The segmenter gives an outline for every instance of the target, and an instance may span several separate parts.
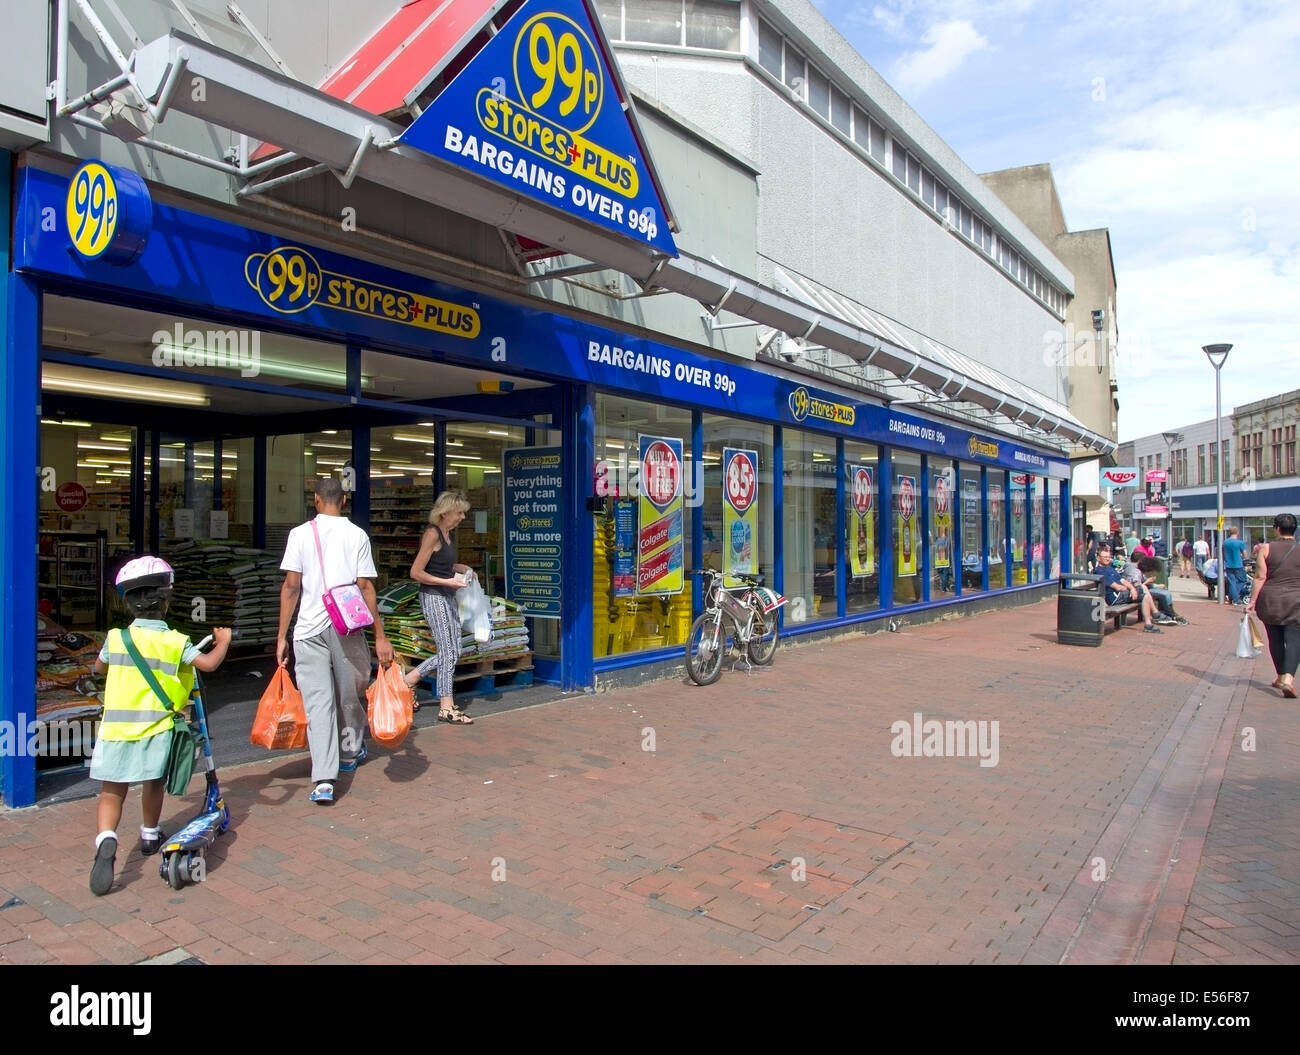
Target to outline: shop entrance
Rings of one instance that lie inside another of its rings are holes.
[[[198,641],[214,626],[232,626],[235,642],[224,668],[206,680],[215,733],[226,744],[225,765],[238,760],[263,686],[274,667],[282,557],[288,532],[313,514],[312,492],[320,475],[336,475],[349,493],[349,516],[369,533],[390,633],[414,661],[425,658],[410,571],[433,500],[445,488],[464,491],[472,507],[454,542],[492,595],[506,595],[506,538],[501,496],[503,460],[509,450],[561,446],[562,395],[556,386],[366,349],[352,349],[280,334],[214,330],[211,323],[46,294],[42,354],[42,427],[38,469],[48,470],[40,505],[38,572],[40,613],[37,718],[51,722],[93,720],[99,703],[84,694],[84,681],[106,629],[129,621],[112,583],[121,564],[138,553],[153,552],[171,562],[177,578],[168,623]],[[456,690],[467,697],[559,680],[562,635],[558,619],[533,618],[500,604],[492,642],[467,660]],[[86,771],[78,758],[40,761],[40,799],[85,792]],[[213,332],[250,350],[245,359],[198,358],[188,366],[174,352],[182,340]]]

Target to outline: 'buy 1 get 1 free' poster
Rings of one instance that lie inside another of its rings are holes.
[[[679,594],[684,588],[684,550],[683,445],[680,439],[639,435],[640,487],[637,545],[637,594]]]

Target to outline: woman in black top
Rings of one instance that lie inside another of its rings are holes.
[[[1297,525],[1296,517],[1288,512],[1276,515],[1272,524],[1278,537],[1258,549],[1254,586],[1247,604],[1247,611],[1255,611],[1264,624],[1277,677],[1272,684],[1288,699],[1298,698],[1295,680],[1300,662],[1300,557],[1296,556],[1297,544],[1294,537]]]
[[[455,706],[453,695],[454,670],[461,651],[461,628],[456,599],[456,592],[468,583],[475,573],[467,566],[456,562],[456,550],[450,536],[469,511],[469,503],[462,493],[448,491],[439,495],[432,508],[419,550],[410,571],[411,578],[420,585],[420,598],[422,610],[437,645],[437,653],[406,674],[406,681],[413,689],[430,671],[437,670],[437,693],[440,703],[438,719],[455,724],[472,724],[472,720]]]

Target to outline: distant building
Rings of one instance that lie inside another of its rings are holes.
[[[1170,430],[1181,436],[1173,445],[1161,433],[1121,443],[1116,456],[1120,464],[1137,466],[1140,481],[1149,469],[1170,469],[1169,493],[1173,506],[1172,528],[1174,539],[1203,535],[1212,540],[1216,522],[1218,473],[1221,466],[1224,495],[1224,530],[1236,526],[1249,546],[1267,539],[1274,514],[1300,509],[1300,476],[1297,472],[1297,424],[1300,419],[1300,389],[1235,407],[1231,416],[1222,418],[1223,452],[1218,454],[1214,419]],[[1163,537],[1170,521],[1146,514],[1141,486],[1116,493],[1117,514],[1126,528],[1160,531]]]
[[[1070,271],[1075,280],[1075,296],[1066,304],[1064,325],[1044,333],[1044,355],[1056,355],[1067,367],[1065,397],[1071,413],[1093,431],[1117,441],[1119,404],[1115,360],[1118,332],[1116,312],[1116,277],[1108,228],[1070,232],[1049,164],[1037,164],[982,174],[981,178]],[[1082,538],[1086,530],[1109,530],[1111,512],[1107,506],[1107,489],[1100,484],[1099,468],[1130,463],[1110,457],[1099,457],[1096,451],[1078,445],[1071,449],[1073,502],[1075,510],[1076,538]]]

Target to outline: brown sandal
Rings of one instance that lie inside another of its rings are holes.
[[[438,720],[452,724],[473,724],[473,719],[455,707],[448,709],[440,710],[438,716]]]

